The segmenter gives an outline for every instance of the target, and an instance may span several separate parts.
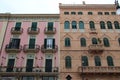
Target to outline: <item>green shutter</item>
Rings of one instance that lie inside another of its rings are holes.
[[[21,26],[21,22],[16,22],[15,29],[16,31],[20,31]]]
[[[48,22],[48,31],[53,31],[53,22]]]
[[[35,39],[34,38],[30,38],[29,43],[29,47],[30,49],[34,49],[35,47]]]
[[[31,30],[36,31],[37,29],[37,22],[32,22]]]

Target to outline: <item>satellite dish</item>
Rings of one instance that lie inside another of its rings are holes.
[[[116,14],[119,15],[120,15],[120,9],[119,7],[116,11]]]

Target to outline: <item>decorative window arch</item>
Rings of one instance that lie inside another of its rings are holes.
[[[81,47],[85,47],[86,45],[86,39],[85,38],[81,38],[80,41]]]
[[[64,39],[66,40],[64,41],[65,43],[65,47],[70,47],[71,45],[70,37],[69,39],[68,37]]]
[[[109,40],[107,38],[103,38],[103,42],[105,47],[109,47],[110,45]]]
[[[108,66],[114,66],[113,60],[111,56],[107,56],[107,62]]]
[[[101,29],[105,29],[105,22],[104,21],[100,21],[100,27]]]
[[[83,21],[79,21],[79,29],[84,29],[84,22]]]
[[[120,29],[120,26],[118,21],[114,21],[115,30],[116,29]]]
[[[94,58],[95,62],[95,66],[101,66],[101,60],[99,56],[95,56]]]
[[[77,29],[77,22],[76,21],[72,21],[72,29]]]
[[[86,56],[82,56],[82,66],[88,66],[88,57]]]
[[[96,38],[92,38],[92,44],[98,44],[98,40]]]
[[[108,29],[113,29],[112,24],[110,21],[107,21],[107,25]]]
[[[71,68],[71,57],[70,56],[66,56],[65,59],[65,67],[67,68]]]
[[[64,24],[64,29],[70,29],[70,22],[69,21],[65,21]]]

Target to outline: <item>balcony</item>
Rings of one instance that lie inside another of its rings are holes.
[[[41,31],[40,30],[39,28],[34,29],[30,27],[28,29],[28,34],[37,34]]]
[[[51,29],[45,28],[44,31],[45,34],[55,34],[56,32],[56,28]]]
[[[102,53],[104,50],[104,46],[101,44],[91,44],[93,45],[89,45],[88,48],[89,52],[92,53]]]
[[[80,74],[120,74],[120,66],[110,66],[106,67],[102,66],[82,66],[84,67],[81,66],[77,68],[79,69],[78,70]]]
[[[99,33],[96,31],[97,30],[93,28],[89,30],[89,34],[97,35]]]
[[[59,71],[58,67],[52,67],[50,72],[49,70],[49,72],[45,70],[47,68],[43,67],[34,67],[30,68],[22,67],[8,67],[10,68],[6,67],[0,67],[0,75],[3,76],[56,76],[57,77],[59,73]],[[27,71],[28,70],[30,71]]]
[[[23,51],[27,53],[28,52],[38,53],[40,49],[40,46],[36,44],[37,45],[27,45],[29,44],[25,45],[24,44]]]
[[[22,34],[23,32],[23,28],[16,27],[12,27],[11,30],[11,34]]]
[[[14,53],[18,53],[22,50],[22,46],[21,45],[19,46],[12,46],[9,44],[7,44],[5,48],[5,51],[9,53],[14,52]]]
[[[56,53],[58,50],[58,46],[56,45],[55,44],[53,48],[51,44],[51,46],[49,45],[46,46],[44,45],[41,46],[41,51],[44,53]]]

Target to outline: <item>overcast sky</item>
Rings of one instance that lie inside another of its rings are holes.
[[[114,4],[114,1],[116,0],[0,0],[0,13],[7,13],[7,12],[11,13],[15,13],[20,14],[18,13],[23,13],[34,14],[32,13],[37,14],[48,14],[55,13],[59,13],[59,3],[68,4],[82,4],[82,1],[85,1],[86,4]],[[120,0],[117,1],[120,3]]]

